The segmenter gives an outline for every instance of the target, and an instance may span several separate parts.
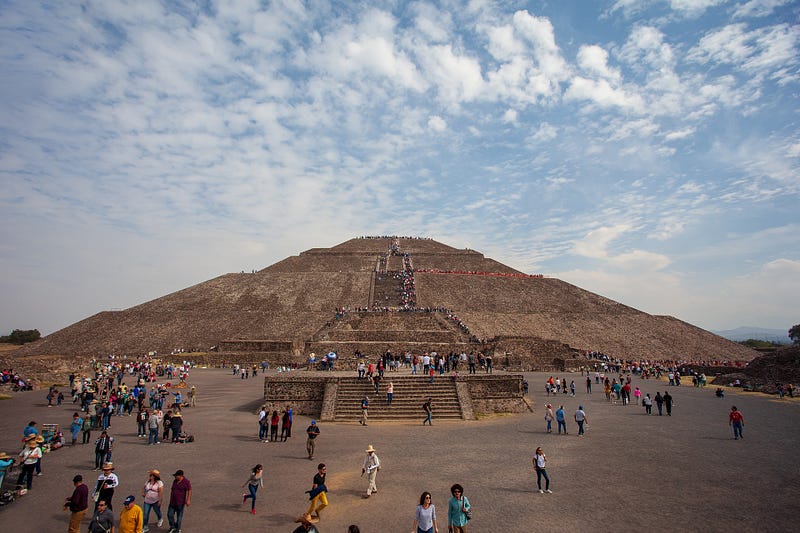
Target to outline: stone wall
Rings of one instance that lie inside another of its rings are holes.
[[[291,405],[294,413],[316,417],[322,412],[325,399],[326,385],[329,381],[335,381],[336,377],[316,376],[293,376],[286,375],[279,377],[264,377],[264,399],[267,404],[273,406],[277,409],[286,405]]]
[[[490,374],[486,375],[474,375],[466,377],[459,377],[459,380],[466,379],[473,409],[476,414],[507,413],[519,413],[527,410],[527,405],[523,398],[523,376],[516,374],[501,374],[497,375]]]

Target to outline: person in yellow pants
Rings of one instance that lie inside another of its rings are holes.
[[[318,472],[314,475],[312,488],[309,492],[311,500],[309,509],[307,514],[319,518],[321,510],[328,506],[328,502],[326,496],[327,488],[325,483],[327,470],[326,466],[323,462],[318,465]]]

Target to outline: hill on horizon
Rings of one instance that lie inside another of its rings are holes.
[[[751,339],[773,342],[781,344],[791,344],[791,339],[788,335],[788,329],[765,328],[750,326],[742,326],[730,330],[714,331],[714,333],[728,339],[736,342],[745,341]]]
[[[77,355],[138,354],[154,351],[166,354],[175,349],[206,351],[214,349],[235,352],[289,352],[299,359],[314,350],[334,349],[349,357],[354,349],[378,354],[385,349],[439,350],[479,348],[526,358],[574,357],[590,350],[621,358],[716,360],[749,360],[757,355],[754,351],[673,317],[651,315],[554,278],[528,275],[468,249],[457,249],[430,239],[390,237],[364,237],[351,239],[331,248],[313,248],[253,273],[226,274],[124,310],[100,312],[19,349],[17,355]],[[376,306],[388,309],[381,315],[366,317],[364,309]],[[350,312],[336,316],[344,308]]]

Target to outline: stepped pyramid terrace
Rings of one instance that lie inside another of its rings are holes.
[[[124,310],[100,312],[18,350],[17,355],[93,356],[111,354],[169,353],[177,347],[200,354],[212,361],[267,361],[274,365],[305,364],[310,353],[338,352],[337,368],[354,367],[356,350],[364,354],[405,353],[477,351],[494,356],[495,367],[513,370],[558,369],[569,367],[588,351],[599,351],[619,358],[749,360],[755,356],[754,351],[673,317],[651,315],[551,277],[523,273],[470,249],[457,249],[431,239],[394,237],[368,237],[352,239],[330,248],[313,248],[255,272],[227,274]]]

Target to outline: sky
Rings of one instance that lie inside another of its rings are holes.
[[[555,277],[649,313],[673,316],[712,331],[747,326],[786,328],[800,322],[800,4],[789,0],[405,1],[131,0],[0,1],[0,333],[37,328],[45,335],[101,311],[126,308],[227,273],[259,269],[313,247],[328,247],[361,235],[425,236],[458,248],[468,247],[524,272]]]

